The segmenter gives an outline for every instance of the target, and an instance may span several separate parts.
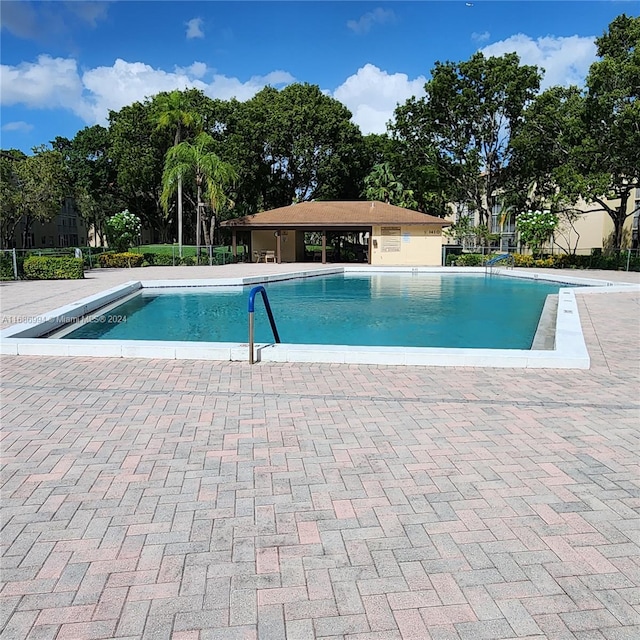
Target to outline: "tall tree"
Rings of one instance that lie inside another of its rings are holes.
[[[144,228],[157,230],[164,242],[169,240],[169,223],[160,201],[164,156],[174,137],[167,132],[158,129],[152,121],[150,102],[136,102],[116,112],[111,111],[109,116],[111,144],[111,152],[116,166],[118,187],[127,205],[127,209],[141,218]]]
[[[578,152],[578,159],[583,181],[581,188],[586,200],[598,203],[610,217],[614,225],[614,247],[620,249],[623,244],[623,231],[625,220],[638,210],[630,210],[629,203],[636,189],[640,187],[640,17],[629,17],[622,13],[609,25],[608,30],[596,41],[599,60],[592,64],[587,78],[586,113],[586,137]],[[618,205],[610,203],[611,199],[619,199]]]
[[[52,143],[53,148],[63,154],[71,182],[72,192],[81,215],[87,223],[93,226],[96,238],[100,237],[101,243],[104,235],[104,222],[125,206],[118,187],[116,166],[111,151],[111,140],[109,130],[99,125],[81,129],[71,141],[58,136]]]
[[[24,157],[13,164],[17,194],[15,217],[15,224],[21,220],[24,222],[22,241],[23,248],[27,246],[27,238],[30,232],[31,225],[36,221],[45,223],[50,221],[59,213],[65,197],[70,194],[70,185],[62,154],[57,151],[42,146],[34,148],[33,155]],[[16,230],[14,225],[10,235]]]
[[[515,130],[512,140],[513,155],[510,167],[509,184],[505,200],[518,212],[539,209],[553,208],[556,200],[576,202],[580,195],[574,162],[576,149],[581,145],[586,133],[584,118],[585,112],[585,98],[577,86],[565,87],[553,87],[538,95],[525,110],[524,117]]]
[[[436,63],[430,80],[425,85],[426,95],[422,98],[412,98],[396,109],[392,131],[399,141],[407,147],[424,168],[435,165],[431,177],[444,182],[450,200],[463,203],[470,209],[478,211],[481,223],[491,226],[492,212],[498,196],[507,184],[508,169],[512,154],[511,135],[514,127],[521,120],[525,106],[531,101],[539,88],[540,75],[536,66],[520,65],[519,57],[515,53],[486,58],[479,51],[464,63]]]
[[[174,132],[174,148],[182,142],[186,130],[200,122],[196,113],[190,109],[187,97],[183,92],[175,90],[170,92],[163,92],[154,97],[152,108],[152,116],[158,128]],[[178,176],[177,191],[177,211],[178,233],[179,254],[182,258],[183,230],[183,206],[182,179]],[[197,235],[199,232],[199,226],[197,226]]]
[[[377,200],[401,207],[414,209],[418,206],[412,190],[406,189],[402,183],[395,177],[391,169],[389,162],[384,162],[375,165],[370,173],[364,178],[365,189],[363,195],[370,200]]]
[[[197,135],[193,142],[185,141],[171,148],[167,153],[163,181],[162,203],[167,207],[172,196],[176,193],[178,186],[190,179],[195,182],[197,197],[197,213],[196,244],[199,255],[200,241],[200,226],[203,225],[206,245],[212,244],[218,211],[228,203],[227,189],[237,179],[237,173],[231,165],[223,161],[214,153],[215,143],[210,135],[204,132]],[[207,217],[205,209],[205,198],[209,201],[211,214]]]
[[[20,180],[17,168],[17,163],[25,159],[25,154],[20,150],[0,151],[0,248],[9,248],[13,246],[16,228],[22,216],[20,205]]]
[[[248,103],[247,108],[252,111],[255,125],[255,141],[260,145],[261,161],[266,170],[262,190],[262,204],[265,209],[287,205],[297,201],[336,197],[350,182],[354,171],[350,162],[354,147],[362,140],[359,130],[351,121],[351,112],[338,101],[322,93],[318,86],[306,84],[292,84],[280,91],[270,87],[263,89]]]
[[[513,155],[510,166],[508,186],[505,190],[504,205],[515,216],[527,211],[546,210],[558,217],[559,223],[554,232],[554,243],[567,253],[575,252],[579,235],[575,225],[582,212],[581,205],[583,178],[580,167],[576,161],[587,133],[585,119],[585,99],[583,93],[577,86],[567,87],[553,87],[540,94],[525,110],[523,121],[518,126],[512,139]]]

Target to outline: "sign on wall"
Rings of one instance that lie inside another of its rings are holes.
[[[382,227],[381,230],[382,241],[381,252],[401,252],[401,227]]]

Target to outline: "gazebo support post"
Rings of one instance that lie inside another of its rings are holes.
[[[281,262],[281,237],[282,235],[280,230],[279,229],[276,233],[276,261],[279,265]]]
[[[322,230],[322,264],[326,264],[326,230]]]
[[[372,227],[369,232],[368,241],[368,253],[367,251],[368,264],[372,264],[372,233],[373,227]]]
[[[232,231],[232,254],[234,258],[234,261],[238,262],[237,261],[237,240],[236,233],[237,233],[235,228],[233,228]]]

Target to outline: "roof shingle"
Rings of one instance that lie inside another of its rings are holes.
[[[308,227],[317,229],[325,227],[335,228],[380,225],[426,225],[449,226],[450,222],[434,216],[406,209],[378,201],[311,201],[278,208],[239,218],[222,222],[220,226],[232,228],[246,227],[263,228]]]

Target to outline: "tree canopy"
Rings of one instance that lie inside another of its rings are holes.
[[[182,196],[175,198],[180,182],[172,183],[167,176],[179,166],[171,151],[184,144],[180,154],[199,148],[233,173],[234,180],[224,180],[224,197],[235,206],[214,206],[214,219],[245,215],[306,200],[380,199],[442,217],[456,210],[462,217],[477,212],[482,227],[489,234],[499,208],[516,214],[531,210],[550,210],[561,219],[574,220],[581,200],[608,213],[614,225],[613,247],[622,247],[625,220],[634,213],[629,204],[640,181],[640,18],[620,15],[596,41],[598,58],[591,67],[584,87],[552,87],[539,94],[543,69],[522,64],[515,53],[489,58],[478,52],[463,62],[436,62],[421,98],[414,97],[398,106],[385,134],[362,135],[347,107],[312,84],[294,83],[281,90],[268,86],[247,101],[211,99],[198,89],[164,92],[109,113],[108,126],[86,127],[71,140],[57,137],[51,150],[37,149],[32,156],[5,151],[0,159],[2,243],[9,244],[19,220],[46,219],[62,191],[75,197],[82,216],[99,231],[107,218],[126,208],[160,241],[182,240],[182,206],[186,242],[192,242],[201,231],[196,212],[203,213],[204,183],[185,175]]]
[[[493,209],[498,195],[505,189],[512,152],[511,138],[514,129],[522,119],[525,108],[534,98],[540,84],[540,72],[535,66],[521,65],[517,54],[486,58],[479,51],[464,63],[437,62],[425,87],[426,97],[411,99],[396,109],[392,131],[401,144],[409,150],[412,159],[418,165],[434,167],[433,175],[439,177],[449,201],[461,204],[465,210],[478,211],[481,223],[490,227]]]
[[[640,17],[628,17],[623,14],[615,19],[604,34],[596,40],[598,60],[592,64],[588,75],[585,111],[586,137],[577,154],[577,162],[582,179],[580,189],[586,200],[596,202],[608,213],[614,224],[614,246],[619,249],[622,245],[624,220],[636,211],[628,212],[628,203],[640,184]],[[612,198],[619,199],[618,207],[606,201]]]
[[[23,221],[23,246],[27,245],[26,238],[34,221],[47,222],[53,219],[59,212],[64,200],[69,191],[69,179],[62,153],[42,146],[34,149],[33,155],[28,156],[16,151],[2,153],[0,168],[2,184],[0,191],[1,203],[0,224],[4,244],[9,247],[19,221]]]

